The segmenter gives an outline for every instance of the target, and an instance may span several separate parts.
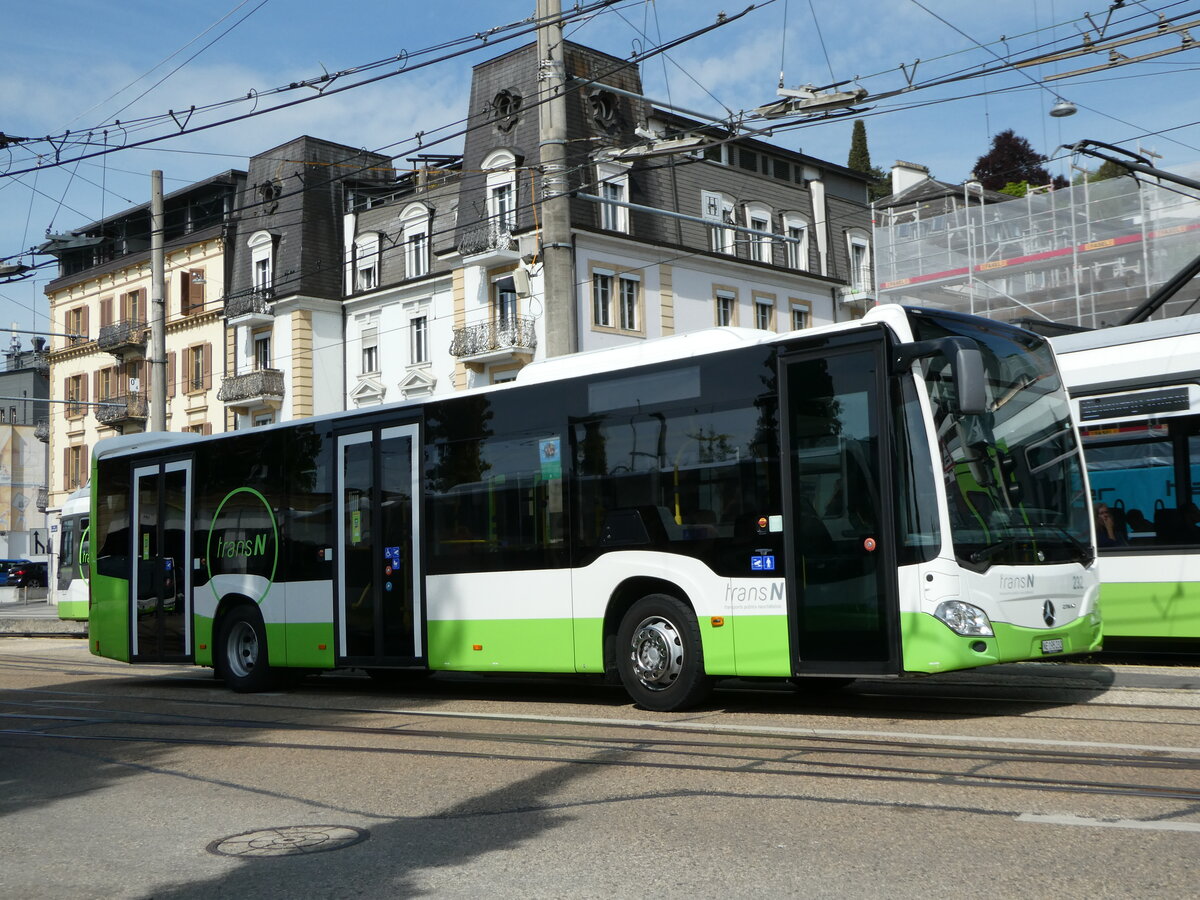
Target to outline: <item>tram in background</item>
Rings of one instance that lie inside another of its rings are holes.
[[[1099,514],[1097,533],[1106,649],[1132,647],[1200,650],[1200,315],[1189,315],[1051,338],[1062,374],[1071,394],[1079,425],[1094,505]]]
[[[64,502],[59,517],[59,542],[56,571],[48,573],[48,579],[53,588],[59,618],[67,620],[87,620],[89,615],[89,589],[90,567],[89,562],[91,501],[89,488],[85,485],[70,494]]]

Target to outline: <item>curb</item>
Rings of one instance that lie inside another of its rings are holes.
[[[0,618],[0,636],[47,637],[76,637],[87,638],[88,626],[86,622],[69,621],[40,618]]]

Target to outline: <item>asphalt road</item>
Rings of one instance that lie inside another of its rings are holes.
[[[203,669],[128,666],[91,657],[80,640],[0,638],[0,847],[1,897],[759,897],[1195,897],[1200,880],[1200,668],[1027,664],[906,682],[860,682],[839,691],[797,693],[776,685],[731,685],[702,710],[658,715],[633,708],[620,690],[573,679],[438,676],[408,685],[384,686],[353,674],[309,678],[285,692],[250,696],[230,694]]]

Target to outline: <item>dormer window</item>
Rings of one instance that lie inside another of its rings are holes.
[[[430,210],[425,204],[415,203],[405,208],[401,216],[401,228],[405,259],[405,278],[419,277],[428,273],[430,252],[429,233]]]
[[[354,247],[354,291],[359,292],[373,290],[379,285],[379,235],[375,233],[366,233],[355,238]]]
[[[270,294],[273,290],[273,265],[274,237],[269,232],[259,231],[250,236],[247,242],[251,255],[251,264],[252,286],[255,291]]]
[[[629,233],[629,210],[623,204],[628,202],[629,166],[606,161],[597,163],[596,167],[599,186],[599,194],[606,202],[599,203],[599,225],[605,230]]]
[[[486,173],[487,213],[496,231],[513,232],[517,227],[515,154],[507,150],[497,150],[488,155],[484,160],[483,167]]]

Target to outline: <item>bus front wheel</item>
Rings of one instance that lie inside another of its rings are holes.
[[[663,594],[651,594],[637,601],[623,617],[617,636],[617,667],[625,689],[637,704],[644,708],[657,711],[683,710],[702,702],[711,690],[711,679],[705,675],[700,633],[694,611],[679,599]]]
[[[218,657],[219,673],[229,688],[236,692],[247,693],[266,690],[274,685],[275,679],[267,661],[267,642],[264,622],[257,608],[243,605],[234,608],[223,619],[216,647]]]

